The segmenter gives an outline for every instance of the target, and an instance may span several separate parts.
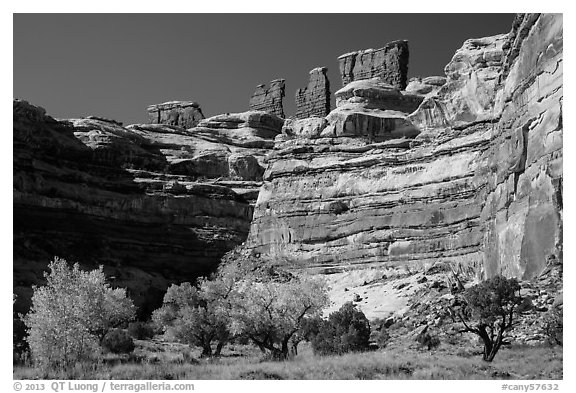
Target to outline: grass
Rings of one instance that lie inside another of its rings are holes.
[[[182,346],[151,345],[147,342],[138,342],[139,360],[125,359],[121,362],[102,361],[96,364],[78,365],[70,371],[43,373],[35,368],[15,366],[14,379],[114,379],[137,380],[147,379],[180,380],[215,379],[227,380],[234,379],[341,379],[544,379],[562,379],[562,348],[546,346],[521,346],[501,349],[492,364],[482,361],[481,356],[473,351],[463,351],[454,346],[443,344],[435,351],[422,351],[406,348],[398,348],[337,356],[318,357],[313,354],[309,345],[301,344],[300,353],[291,360],[279,362],[264,360],[258,350],[250,346],[231,345],[227,347],[221,359],[186,362],[181,355],[189,349]]]

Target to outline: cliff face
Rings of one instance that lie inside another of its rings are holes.
[[[308,86],[297,90],[295,95],[296,107],[296,114],[293,116],[298,119],[303,119],[313,117],[325,117],[330,111],[330,86],[328,78],[326,74],[327,70],[327,67],[319,67],[309,71],[309,81]]]
[[[267,88],[263,83],[257,86],[249,102],[249,108],[253,111],[262,111],[270,113],[284,119],[283,99],[285,96],[285,79],[277,79],[270,82],[270,86]]]
[[[400,89],[405,89],[407,82],[408,61],[409,57],[408,41],[399,40],[389,43],[381,49],[370,49],[353,52],[342,55],[338,58],[339,62],[339,67],[343,86],[353,81],[377,77],[390,84]]]
[[[563,209],[562,193],[563,179],[563,132],[562,115],[563,93],[563,32],[562,15],[542,14],[524,14],[517,17],[507,43],[501,78],[501,86],[494,106],[499,118],[489,147],[480,158],[481,166],[475,177],[486,180],[483,189],[479,190],[479,199],[483,201],[481,217],[484,227],[484,265],[488,276],[502,270],[506,275],[530,277],[540,273],[550,257],[562,260],[562,231]]]
[[[103,264],[114,285],[125,286],[144,314],[158,305],[167,286],[173,282],[189,281],[214,269],[224,253],[244,241],[247,235],[252,214],[251,202],[255,200],[263,169],[259,162],[283,125],[280,119],[260,112],[223,116],[205,123],[203,127],[187,130],[174,126],[153,124],[122,127],[119,123],[95,117],[58,122],[45,114],[43,109],[15,99],[14,108],[14,286],[22,302],[29,298],[31,285],[42,283],[42,273],[51,259],[56,255],[92,267]]]
[[[223,254],[246,240],[245,248],[288,267],[316,273],[330,273],[343,303],[351,287],[383,279],[382,270],[427,267],[442,261],[482,277],[499,273],[524,278],[538,276],[550,259],[562,260],[562,100],[562,15],[520,14],[508,34],[467,40],[445,67],[445,75],[406,80],[408,49],[406,41],[396,41],[381,49],[356,52],[339,57],[344,86],[335,93],[337,108],[320,118],[318,108],[326,109],[328,86],[323,69],[317,69],[302,97],[301,118],[283,120],[284,80],[273,81],[269,89],[259,86],[251,101],[252,111],[203,118],[197,103],[169,103],[149,108],[152,124],[128,125],[94,117],[57,121],[24,101],[14,100],[14,288],[21,301],[31,296],[31,285],[43,282],[42,273],[54,255],[92,267],[103,264],[114,285],[127,287],[144,314],[158,305],[169,283],[189,281],[214,269]],[[370,296],[374,310],[396,310],[406,305],[405,297],[384,296],[376,286]]]
[[[422,266],[441,261],[452,262],[485,276],[501,273],[526,278],[539,274],[551,256],[561,259],[562,199],[562,17],[558,15],[519,15],[510,34],[467,40],[445,68],[446,78],[424,78],[432,88],[412,87],[409,92],[399,91],[400,79],[390,86],[389,74],[360,80],[349,75],[364,75],[359,63],[349,64],[348,57],[365,59],[364,52],[341,57],[341,69],[346,86],[337,93],[337,107],[322,122],[311,118],[308,124],[290,123],[279,138],[264,177],[247,244],[254,251],[290,266],[323,273],[375,266]],[[393,64],[369,52],[378,63]]]
[[[172,101],[161,104],[152,105],[147,108],[150,123],[155,124],[164,124],[189,128],[196,126],[200,120],[204,119],[204,116],[198,103],[187,101]]]

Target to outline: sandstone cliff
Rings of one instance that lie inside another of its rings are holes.
[[[330,84],[327,75],[326,76],[327,68],[325,67],[319,67],[309,71],[309,84],[304,88],[298,89],[295,94],[296,108],[296,114],[293,116],[298,119],[303,119],[311,117],[325,117],[330,111]]]
[[[255,111],[262,111],[270,113],[284,119],[283,99],[285,95],[285,79],[277,79],[270,82],[270,86],[268,88],[263,84],[258,85],[249,102],[249,109]]]
[[[287,122],[270,158],[256,207],[247,246],[257,253],[292,267],[325,273],[380,266],[429,266],[439,261],[451,262],[485,277],[499,272],[528,279],[540,273],[551,255],[561,259],[562,238],[562,16],[543,15],[519,15],[510,33],[466,41],[445,68],[446,78],[424,78],[429,88],[414,87],[402,92],[407,58],[400,43],[394,43],[378,51],[358,52],[340,57],[344,87],[336,93],[338,107],[324,119],[309,119]],[[363,65],[371,61],[384,65],[372,73]]]
[[[15,99],[14,107],[14,286],[21,302],[29,299],[31,285],[42,282],[42,272],[53,257],[58,256],[92,267],[102,264],[115,285],[126,286],[143,313],[149,312],[158,305],[167,286],[173,282],[189,281],[214,269],[224,253],[244,241],[248,232],[254,202],[262,179],[263,157],[282,127],[282,121],[275,116],[260,112],[251,112],[208,119],[198,127],[187,130],[178,126],[159,124],[145,124],[123,127],[120,123],[95,117],[58,121],[45,114],[43,109]]]
[[[339,58],[343,87],[336,92],[336,108],[326,114],[328,82],[321,68],[316,70],[306,91],[301,91],[299,119],[283,119],[284,80],[272,81],[270,88],[259,85],[249,105],[255,110],[204,118],[196,103],[174,102],[149,107],[152,124],[126,125],[96,117],[58,121],[26,102],[14,100],[14,287],[22,300],[31,293],[30,286],[42,282],[42,272],[55,254],[91,267],[102,263],[115,284],[126,287],[146,313],[158,304],[168,283],[190,280],[215,268],[224,253],[247,240],[243,249],[291,268],[331,275],[333,301],[351,300],[349,289],[363,287],[363,310],[371,317],[407,307],[409,294],[426,285],[412,272],[428,272],[440,264],[480,278],[499,273],[529,279],[541,273],[549,260],[562,260],[562,101],[562,15],[520,14],[507,34],[467,40],[445,67],[445,75],[407,79],[408,49],[406,41],[397,41],[378,49],[345,54]],[[405,269],[415,281],[402,293],[388,277],[405,277]]]
[[[187,101],[171,101],[162,104],[152,105],[147,108],[150,123],[155,124],[164,124],[183,127],[184,128],[194,127],[201,120],[205,118],[198,103]]]

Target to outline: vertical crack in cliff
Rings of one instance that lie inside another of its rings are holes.
[[[526,164],[528,151],[529,129],[531,124],[536,119],[532,118],[524,124],[521,129],[522,147],[522,152],[518,162],[516,166],[516,170],[514,172],[514,195],[516,199],[518,191],[518,182],[521,175],[525,172],[525,168]]]

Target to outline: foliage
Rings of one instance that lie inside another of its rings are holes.
[[[128,324],[128,332],[134,339],[141,340],[151,339],[155,334],[153,326],[151,324],[139,321],[135,321],[137,322],[132,322]]]
[[[124,289],[113,289],[106,282],[102,267],[92,271],[82,271],[77,263],[71,269],[64,259],[56,258],[49,265],[50,273],[45,273],[46,285],[41,287],[34,287],[31,309],[24,319],[29,335],[27,339],[30,346],[33,361],[43,367],[68,367],[79,361],[92,358],[97,351],[99,343],[108,330],[134,318],[135,308],[131,300],[127,297]]]
[[[563,345],[563,307],[554,307],[545,314],[544,319],[544,331],[547,337],[549,342],[554,345]]]
[[[118,354],[124,354],[129,353],[133,351],[135,347],[134,342],[131,336],[125,331],[121,329],[112,329],[105,335],[102,341],[102,347],[113,353]]]
[[[322,355],[333,354],[342,354],[348,352],[363,351],[369,349],[370,332],[370,324],[364,313],[360,310],[351,302],[347,302],[337,311],[330,314],[327,321],[322,321],[319,327],[318,332],[312,339],[312,345],[314,352]]]
[[[322,310],[329,302],[326,285],[323,281],[304,277],[295,277],[289,280],[285,280],[285,275],[271,274],[268,278],[262,277],[260,282],[247,279],[238,282],[232,306],[232,329],[233,333],[246,336],[263,350],[268,350],[274,359],[286,359],[289,355],[291,339],[293,346],[300,339],[298,334],[302,329],[306,318],[319,316]],[[280,277],[280,282],[270,279],[270,277]]]
[[[520,286],[515,278],[508,279],[502,276],[496,276],[481,283],[466,289],[460,301],[459,307],[450,311],[452,316],[465,326],[459,332],[470,332],[479,336],[484,342],[483,360],[492,361],[503,343],[506,332],[513,328],[513,322],[515,307],[522,303],[522,299],[519,294]]]
[[[165,294],[162,307],[154,312],[152,318],[155,323],[161,326],[178,340],[192,345],[201,347],[203,351],[202,356],[219,356],[223,346],[231,338],[228,326],[230,322],[229,315],[229,305],[228,298],[232,290],[231,283],[218,279],[210,281],[203,279],[198,281],[197,287],[186,282],[179,285],[172,285]],[[217,341],[216,352],[212,353],[212,341]]]

